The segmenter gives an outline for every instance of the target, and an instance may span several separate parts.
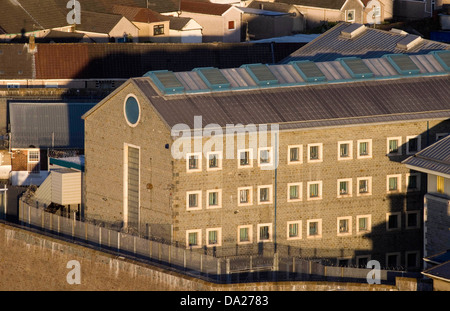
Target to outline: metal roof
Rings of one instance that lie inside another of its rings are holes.
[[[432,51],[439,50],[450,50],[450,44],[423,39],[415,41],[411,44],[410,39],[414,39],[411,35],[395,33],[393,32],[370,28],[363,25],[342,22],[291,54],[279,63],[285,64],[297,60],[309,60],[319,62],[330,61],[345,57],[375,58],[379,58],[386,54],[397,54],[401,53],[414,55],[419,54],[426,54]],[[351,31],[356,31],[357,35],[348,37],[346,34]]]
[[[9,102],[9,113],[11,128],[11,148],[28,148],[31,146],[38,148],[46,148],[50,147],[61,148],[84,148],[84,121],[80,117],[95,105],[95,103],[75,103],[59,102],[55,103],[35,102]]]
[[[435,143],[424,149],[412,156],[403,161],[402,163],[417,170],[425,170],[443,174],[450,176],[450,136],[446,136]]]
[[[437,58],[440,54],[446,56],[447,51],[435,51],[435,52],[423,55],[391,54],[378,58],[362,59],[354,57],[346,58],[340,58],[334,61],[321,62],[301,61],[296,61],[285,64],[272,65],[260,64],[249,64],[236,68],[219,69],[215,68],[198,68],[187,72],[151,71],[145,74],[153,79],[163,95],[206,92],[213,92],[229,88],[233,90],[285,86],[293,86],[314,83],[327,83],[346,82],[354,80],[374,80],[389,79],[404,76],[450,75],[450,68],[446,69],[442,66],[442,62]],[[171,81],[171,85],[177,85],[177,88],[165,86],[157,76],[162,74]],[[220,87],[206,78],[203,73],[212,72],[210,79],[216,80],[220,79]]]
[[[445,119],[450,117],[450,104],[447,91],[450,87],[450,75],[443,76],[414,77],[378,80],[355,80],[350,82],[329,84],[313,83],[288,87],[272,87],[202,93],[185,93],[167,96],[162,94],[151,78],[147,77],[130,79],[148,100],[169,127],[179,124],[185,124],[194,129],[194,116],[202,116],[203,125],[214,124],[224,127],[228,124],[279,124],[280,129],[288,129],[375,123],[415,120]],[[92,109],[85,117],[96,110]]]

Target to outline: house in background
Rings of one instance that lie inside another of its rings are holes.
[[[295,6],[282,3],[273,3],[261,1],[252,1],[247,7],[238,7],[242,12],[242,20],[243,26],[250,39],[255,40],[278,37],[288,36],[305,30],[305,24],[303,16]]]
[[[205,2],[180,0],[180,6],[179,11],[168,13],[163,13],[164,15],[168,15],[180,17],[186,17],[194,19],[202,28],[202,33],[203,37],[202,42],[219,42],[232,43],[241,42],[241,17],[242,11],[236,7],[228,4],[220,4]]]
[[[81,117],[83,114],[95,105],[95,103],[49,102],[26,102],[12,101],[9,103],[10,143],[10,160],[11,164],[10,181],[13,186],[34,185],[39,185],[48,177],[48,163],[49,153],[59,153],[54,150],[70,150],[74,153],[83,153],[84,147],[84,123]]]
[[[86,34],[91,40],[97,43],[118,42],[138,42],[139,32],[139,28],[125,17],[120,15],[83,11],[81,13],[82,17],[81,24],[75,25],[75,32]]]
[[[139,28],[139,42],[180,43],[202,43],[202,28],[195,20],[186,17],[166,16],[152,10],[144,8],[134,7],[119,5],[115,5],[113,8],[113,12],[124,16],[130,20],[135,25]]]
[[[319,1],[313,0],[276,0],[275,2],[291,4],[296,6],[304,16],[307,28],[313,28],[321,25],[326,22],[336,22],[343,21],[352,23],[377,24],[393,17],[385,8],[386,6],[385,1],[393,1],[391,0],[323,0]]]
[[[202,26],[193,19],[186,17],[182,17],[168,16],[170,23],[170,29],[169,34],[171,43],[202,43],[203,33],[202,35],[203,30]]]

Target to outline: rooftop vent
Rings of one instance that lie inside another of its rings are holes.
[[[450,71],[450,51],[448,50],[444,50],[442,51],[435,51],[431,52],[442,66],[443,66],[445,70]]]
[[[248,73],[257,84],[261,86],[265,86],[278,84],[279,82],[270,70],[268,66],[264,64],[249,64],[247,65],[242,65],[241,67],[246,69]]]
[[[420,36],[412,35],[409,34],[404,38],[398,42],[396,46],[397,48],[402,50],[407,51],[411,49],[416,46],[422,42],[422,38]]]
[[[364,25],[355,23],[347,27],[343,30],[340,32],[341,36],[348,39],[352,39],[354,38],[365,31],[366,29],[366,27]]]
[[[210,89],[215,90],[227,89],[230,87],[230,83],[221,72],[219,69],[212,67],[205,67],[201,68],[195,68],[193,71],[197,72],[201,78],[207,85]]]
[[[404,75],[419,74],[420,70],[417,66],[408,55],[402,54],[387,54],[389,55],[384,55],[383,57],[388,59],[388,60],[391,64],[400,74]]]
[[[374,76],[373,72],[367,66],[362,59],[354,57],[351,57],[347,58],[341,58],[337,59],[353,78],[370,78]]]
[[[160,90],[166,94],[174,94],[183,92],[185,89],[179,80],[178,80],[173,72],[166,70],[159,71],[155,71],[147,72],[144,76],[150,77]]]
[[[302,77],[305,81],[310,82],[312,82],[325,81],[326,79],[325,75],[323,74],[315,63],[311,61],[296,61],[294,62],[290,62],[297,71]]]

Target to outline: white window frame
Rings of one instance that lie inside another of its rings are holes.
[[[287,186],[287,202],[298,202],[302,201],[303,193],[302,188],[303,183],[302,182],[299,182],[295,183],[288,183]],[[292,186],[298,186],[298,190],[299,198],[297,199],[291,199],[290,196],[290,187]]]
[[[386,213],[386,231],[397,231],[401,229],[401,212],[394,212],[390,213]],[[392,216],[397,216],[397,220],[398,226],[397,228],[389,228],[389,217]]]
[[[420,211],[416,210],[414,211],[406,211],[405,216],[406,229],[419,229],[420,227]],[[414,226],[410,226],[408,221],[409,217],[407,217],[411,214],[416,214],[416,225]]]
[[[253,168],[253,149],[249,148],[250,149],[239,149],[237,152],[237,160],[238,168],[240,169]],[[247,165],[241,165],[240,160],[241,160],[240,157],[241,152],[248,152],[249,154],[249,164]]]
[[[213,209],[222,208],[222,189],[212,189],[206,191],[206,208],[209,209]],[[214,193],[215,191],[218,195],[217,194],[218,205],[210,205],[209,198],[210,193]]]
[[[262,185],[257,187],[257,201],[258,205],[271,204],[273,203],[273,185]],[[269,201],[265,201],[261,202],[260,199],[260,190],[264,188],[269,188]]]
[[[357,215],[356,218],[356,233],[359,234],[363,234],[370,233],[372,230],[372,222],[371,218],[372,218],[370,214],[366,214],[368,215]],[[367,219],[368,225],[367,223],[368,229],[369,230],[361,230],[361,229],[359,225],[359,220],[362,218],[367,218],[368,220]]]
[[[352,216],[345,216],[341,217],[337,217],[337,236],[347,236],[352,235]],[[348,232],[340,232],[340,221],[342,220],[347,220],[348,224]]]
[[[357,159],[367,159],[372,158],[372,139],[364,139],[360,140],[357,140]],[[366,143],[367,141],[369,150],[367,155],[361,155],[360,152],[360,143]]]
[[[322,198],[322,181],[309,181],[311,182],[307,182],[307,199],[308,201],[317,200],[321,200]],[[311,196],[310,189],[310,185],[313,184],[319,184],[319,193],[318,197],[311,197],[310,194]]]
[[[238,193],[237,197],[238,199],[238,206],[249,206],[253,205],[253,187],[251,186],[247,186],[249,187],[240,187],[237,189]],[[240,200],[240,192],[243,190],[248,190],[249,196],[248,201],[250,202],[246,203],[241,203]]]
[[[202,154],[201,152],[197,152],[195,153],[187,153],[186,156],[186,169],[187,173],[201,172],[202,170]],[[189,166],[189,160],[191,156],[197,156],[197,160],[198,166],[196,169],[190,169]]]
[[[201,210],[202,208],[202,191],[200,190],[196,191],[187,191],[186,194],[186,210],[189,211]],[[190,207],[189,204],[189,195],[191,195],[192,194],[196,194],[197,196],[197,207]]]
[[[393,156],[402,155],[402,137],[400,136],[398,137],[388,137],[386,141],[386,155],[389,156]],[[389,144],[391,140],[397,140],[398,151],[394,153],[390,152],[389,148],[390,148]]]
[[[345,21],[350,22],[354,22],[356,19],[356,10],[352,9],[354,10],[346,10],[345,12],[346,16],[345,17]],[[353,19],[348,19],[348,14],[351,12],[353,12]]]
[[[301,164],[303,163],[303,145],[289,145],[288,148],[287,161],[288,165],[292,165]],[[297,161],[291,161],[290,154],[290,150],[295,148],[298,148],[298,152],[299,160]]]
[[[205,240],[206,238],[206,244],[204,244],[208,247],[213,247],[222,246],[222,228],[218,227],[220,228],[208,228],[204,231],[206,231]],[[217,231],[218,240],[217,244],[210,244],[209,241],[209,232],[211,232],[212,231]]]
[[[352,182],[353,184],[352,178],[345,178],[343,179],[338,179],[337,182],[337,198],[341,198],[352,197]],[[342,182],[347,182],[348,188],[347,194],[340,194],[340,183]]]
[[[258,148],[258,166],[261,167],[273,166],[274,161],[273,156],[273,151],[272,147],[260,147],[262,148]],[[269,162],[267,163],[261,163],[261,151],[266,151],[268,150],[269,152]]]
[[[373,9],[373,13],[374,17],[380,17],[381,15],[381,7],[379,6],[374,6]]]
[[[421,189],[421,174],[419,173],[406,173],[405,175],[405,179],[406,191],[411,192],[420,191]],[[416,176],[416,188],[409,189],[409,177],[412,176]]]
[[[356,190],[357,196],[368,196],[372,195],[372,177],[370,176],[366,176],[368,177],[358,177],[357,180],[357,192]],[[368,192],[366,193],[361,193],[359,188],[359,184],[361,180],[367,180],[368,182]]]
[[[419,135],[415,135],[409,136],[406,137],[406,154],[408,155],[412,155],[420,151],[421,149],[421,138],[420,133]],[[409,148],[409,140],[417,138],[417,151],[410,151]]]
[[[310,163],[316,163],[323,162],[323,143],[315,143],[311,144],[308,144],[307,147],[307,162]],[[317,159],[311,159],[310,157],[311,153],[310,152],[311,147],[319,147],[318,154],[319,158]]]
[[[394,174],[390,175],[387,175],[386,178],[386,192],[389,193],[394,193],[401,192],[402,190],[402,175],[400,174]],[[397,189],[395,190],[390,190],[389,187],[389,179],[392,178],[397,178]]]
[[[27,162],[30,163],[39,163],[40,161],[40,149],[27,149]],[[36,152],[37,154],[37,160],[34,160],[30,159],[30,153],[32,152]]]
[[[338,141],[338,148],[337,152],[338,158],[339,161],[352,160],[353,158],[353,141],[351,140],[349,141]],[[348,144],[349,146],[349,151],[348,149],[349,154],[348,157],[341,157],[340,150],[341,145],[343,145],[344,144]]]
[[[212,151],[207,153],[207,171],[215,171],[222,170],[222,162],[223,156],[222,151]],[[214,154],[218,155],[218,167],[210,167],[209,163],[210,159],[210,155],[214,155]]]
[[[249,244],[253,243],[253,225],[239,225],[237,229],[237,244],[240,245]],[[240,238],[240,230],[243,228],[247,228],[248,230],[249,237],[249,241],[241,241]]]
[[[272,223],[265,223],[261,224],[258,224],[257,227],[257,242],[272,242],[273,233],[272,230]],[[269,232],[268,230],[269,235],[269,239],[265,240],[261,240],[260,237],[260,231],[261,227],[265,227],[265,226],[269,227]]]
[[[294,221],[288,221],[287,224],[286,239],[289,240],[298,240],[302,239],[302,220],[298,220]],[[289,226],[292,224],[297,224],[298,226],[298,232],[299,232],[298,236],[294,237],[290,237],[289,234]]]
[[[322,238],[322,219],[311,219],[307,220],[307,239],[318,239]],[[317,235],[310,235],[310,223],[312,222],[317,222],[318,224],[318,231],[319,231]]]
[[[193,248],[201,248],[202,246],[202,230],[200,229],[193,229],[191,230],[186,230],[186,248],[188,249]],[[189,234],[192,233],[197,233],[197,241],[199,242],[198,245],[194,246],[190,246],[189,243]]]

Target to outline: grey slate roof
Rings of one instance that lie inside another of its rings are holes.
[[[403,161],[402,163],[419,170],[423,169],[440,173],[445,174],[450,176],[450,135],[443,138],[412,156]],[[448,97],[446,101],[449,101]]]
[[[81,18],[81,24],[76,25],[76,29],[81,31],[85,31],[99,33],[108,34],[119,22],[123,17],[122,15],[114,14],[108,14],[95,12],[81,11],[82,20]]]
[[[406,35],[375,29],[368,27],[359,35],[352,39],[345,38],[341,36],[341,32],[353,24],[342,22],[296,51],[284,59],[279,63],[287,63],[291,61],[303,60],[320,61],[330,61],[342,57],[377,58],[390,53],[419,54],[425,54],[435,50],[450,50],[450,45],[448,44],[423,39],[421,43],[407,51],[397,48],[397,44],[406,37]]]
[[[433,278],[437,278],[447,280],[445,281],[450,282],[450,260],[446,262],[441,264],[433,267],[422,272],[425,275]]]
[[[203,124],[217,124],[224,127],[228,124],[280,124],[280,129],[330,126],[337,125],[364,124],[372,122],[386,122],[402,120],[436,118],[441,119],[450,118],[450,104],[447,91],[450,87],[450,75],[441,76],[392,79],[387,80],[308,85],[289,87],[278,87],[262,89],[218,92],[163,96],[157,89],[150,78],[146,77],[131,79],[135,84],[149,100],[159,114],[169,127],[180,123],[188,125],[192,130],[194,116],[202,116]]]
[[[84,113],[93,107],[96,103],[68,103],[60,102],[58,103],[14,102],[9,103],[9,113],[11,128],[11,148],[27,148],[31,146],[38,148],[56,147],[63,148],[84,148],[84,120],[80,119]]]

